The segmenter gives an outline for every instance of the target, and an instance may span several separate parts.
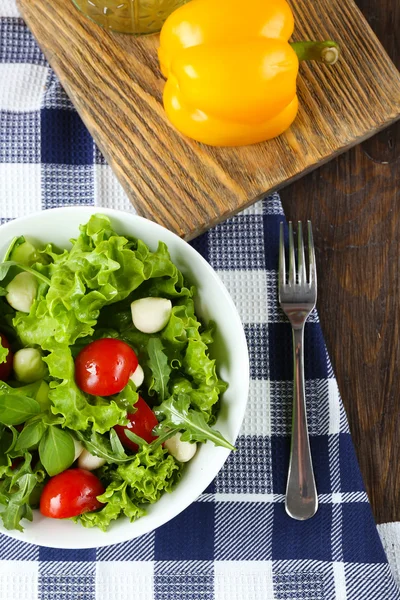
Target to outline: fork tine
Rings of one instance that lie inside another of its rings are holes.
[[[308,221],[308,235],[309,257],[309,276],[310,286],[316,287],[317,281],[315,252],[313,237],[311,221]]]
[[[295,285],[296,281],[296,273],[295,258],[294,247],[293,226],[291,220],[289,223],[289,279],[288,281],[289,285]]]
[[[306,284],[306,277],[305,256],[303,236],[302,224],[299,220],[298,225],[298,284],[302,285]]]
[[[279,248],[279,287],[285,285],[286,281],[286,271],[285,258],[284,235],[284,225],[282,221],[280,224]]]

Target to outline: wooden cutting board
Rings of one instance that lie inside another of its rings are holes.
[[[166,119],[161,102],[164,81],[159,71],[157,57],[158,36],[139,38],[108,33],[79,13],[70,0],[19,0],[19,6],[23,16],[81,116],[127,193],[139,214],[158,222],[188,239],[251,204],[261,196],[290,182],[372,135],[400,117],[400,75],[352,0],[290,0],[296,20],[295,39],[334,39],[342,45],[343,53],[340,62],[331,68],[314,64],[303,64],[300,69],[299,90],[301,108],[295,124],[278,139],[253,146],[238,148],[211,148],[185,138],[176,132]]]

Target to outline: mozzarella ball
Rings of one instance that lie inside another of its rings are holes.
[[[16,275],[7,286],[6,290],[7,290],[6,300],[15,310],[27,313],[29,313],[36,296],[38,285],[37,279],[33,274],[24,271]]]
[[[102,458],[93,455],[87,450],[85,448],[78,458],[78,467],[84,469],[91,471],[99,468],[105,464],[106,460]]]
[[[131,303],[132,322],[138,330],[144,333],[152,334],[161,331],[167,324],[171,315],[172,309],[172,304],[169,299],[153,297],[148,297],[137,300]]]
[[[184,441],[181,440],[181,434],[182,433],[178,432],[170,438],[165,441],[164,445],[168,450],[170,454],[180,462],[187,462],[191,460],[196,453],[197,448],[197,444]]]

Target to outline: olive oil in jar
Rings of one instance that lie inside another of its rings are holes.
[[[87,16],[94,21],[105,28],[117,32],[138,35],[148,34],[158,32],[169,15],[175,10],[187,2],[189,0],[72,0],[77,7]]]

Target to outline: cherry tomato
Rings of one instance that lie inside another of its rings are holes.
[[[101,508],[104,505],[97,500],[97,496],[101,495],[105,491],[103,486],[99,479],[91,472],[83,469],[76,468],[67,470],[51,478],[43,489],[40,500],[40,512],[45,516],[52,518],[68,518]]]
[[[158,437],[152,434],[153,429],[158,423],[157,419],[154,413],[144,400],[140,396],[134,407],[138,410],[134,413],[126,415],[129,420],[129,424],[125,426],[116,425],[114,428],[122,444],[126,447],[134,451],[138,451],[138,445],[132,441],[125,435],[125,431],[127,430],[131,431],[149,443]]]
[[[13,360],[13,356],[10,345],[8,341],[4,335],[0,333],[1,344],[4,348],[8,348],[9,352],[6,358],[6,362],[0,363],[0,381],[7,381],[9,377],[12,370]]]
[[[107,396],[121,392],[127,384],[130,376],[135,370],[138,364],[137,356],[130,346],[123,341],[111,338],[104,338],[92,342],[82,349],[75,360],[75,376],[78,387],[85,392],[94,395],[103,396]]]

